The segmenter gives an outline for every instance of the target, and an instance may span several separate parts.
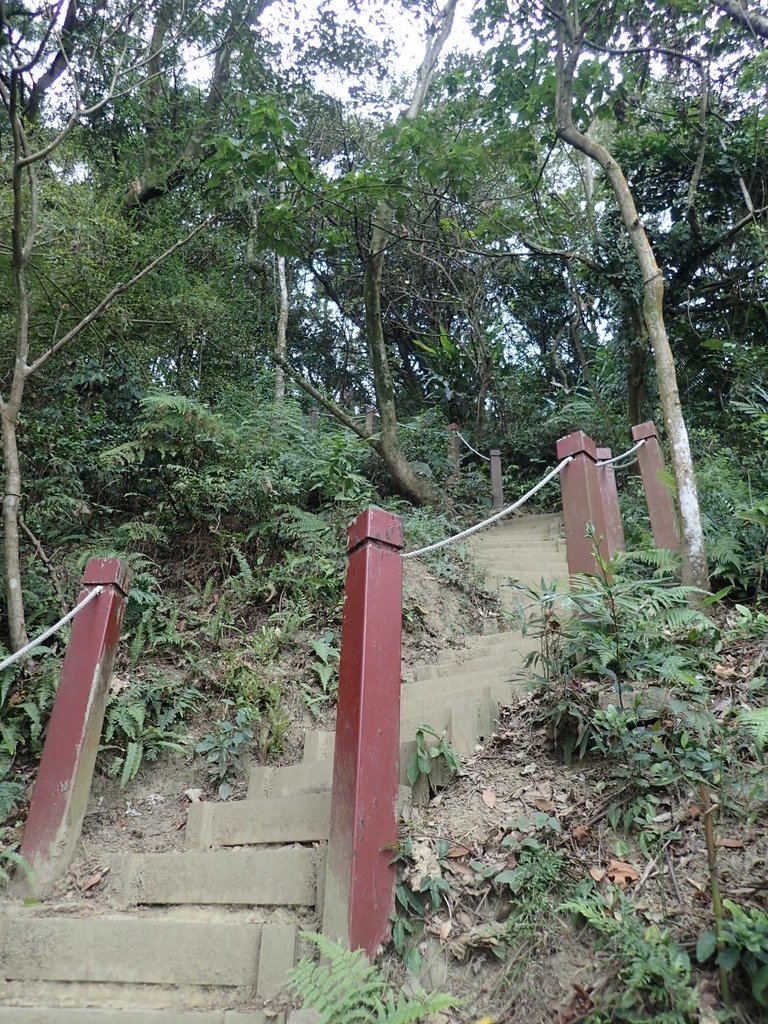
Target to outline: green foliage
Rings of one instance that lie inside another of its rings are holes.
[[[177,679],[156,675],[148,678],[132,676],[127,686],[110,695],[106,710],[102,749],[112,755],[108,771],[113,777],[119,774],[121,786],[126,786],[138,773],[143,763],[156,761],[163,752],[186,750],[189,741],[184,730],[187,719],[198,707],[202,698],[200,691]]]
[[[768,1007],[768,914],[757,908],[743,908],[726,898],[722,903],[729,916],[722,921],[719,942],[714,932],[705,932],[699,938],[697,945],[697,959],[703,963],[714,956],[717,964],[729,973],[738,970],[744,974],[750,985],[752,997],[763,1008]]]
[[[242,766],[243,759],[254,742],[253,723],[258,720],[258,712],[253,708],[244,706],[234,709],[232,720],[219,720],[195,747],[195,753],[206,755],[209,776],[213,782],[218,784],[218,796],[224,801],[231,795]],[[233,705],[233,702],[223,701],[225,705]]]
[[[338,695],[340,652],[336,644],[336,638],[334,632],[327,632],[321,637],[310,641],[310,647],[316,659],[310,664],[319,686],[311,686],[302,682],[301,687],[308,708],[314,718],[318,717],[320,706],[326,702],[335,701]]]
[[[656,1024],[693,1024],[698,1018],[699,996],[692,982],[689,954],[670,940],[668,934],[654,925],[646,926],[631,903],[616,890],[611,890],[606,897],[591,891],[562,905],[561,909],[582,919],[598,934],[598,946],[614,970],[612,983],[599,994],[597,1008],[585,1017],[585,1024],[600,1024],[607,1019],[618,1024],[636,1024],[647,1021]]]
[[[570,594],[527,592],[542,614],[536,632],[542,643],[541,653],[529,658],[529,663],[542,666],[537,678],[543,715],[550,725],[567,761],[595,754],[609,760],[611,782],[621,797],[609,805],[608,819],[614,827],[638,828],[644,849],[655,842],[660,796],[666,789],[705,782],[716,786],[751,768],[741,764],[731,732],[709,709],[707,675],[720,639],[715,625],[699,610],[687,606],[692,590],[678,585],[661,567],[652,574],[631,572],[633,565],[656,562],[655,556],[636,553],[619,557],[610,565],[600,562],[600,575],[573,577]]]
[[[280,641],[279,631],[263,627],[261,633],[253,639],[249,648],[228,656],[226,672],[221,687],[226,705],[235,709],[234,731],[223,728],[230,723],[222,722],[218,723],[222,748],[233,748],[233,756],[230,771],[223,776],[231,781],[239,767],[239,756],[249,743],[253,743],[258,760],[263,764],[282,751],[284,738],[290,721],[282,702],[282,688],[280,682],[268,679],[265,669],[277,654]],[[236,740],[239,735],[237,726],[252,735],[250,740]],[[228,761],[223,752],[218,763],[220,768]],[[238,724],[238,714],[244,712]]]
[[[368,1021],[380,1024],[408,1024],[425,1020],[431,1015],[459,1005],[458,1001],[449,995],[438,993],[426,994],[413,997],[392,991],[384,975],[370,963],[362,951],[350,951],[317,934],[302,933],[302,937],[316,946],[322,958],[319,963],[306,958],[300,961],[290,973],[289,988],[300,999],[304,1008],[318,1011],[318,1024],[352,1024],[356,1021]]]
[[[42,752],[43,730],[53,705],[59,679],[61,663],[60,659],[52,656],[49,648],[42,648],[40,653],[46,656],[39,661],[34,661],[23,666],[18,662],[0,674],[0,757],[11,761],[20,754],[27,753],[37,756]]]
[[[447,739],[444,731],[440,734],[428,725],[422,724],[416,731],[415,739],[416,748],[410,759],[406,768],[406,775],[412,786],[421,778],[425,779],[431,790],[444,787],[459,770],[460,765],[458,756]]]
[[[765,707],[752,710],[741,710],[737,717],[738,723],[752,735],[759,750],[762,752],[768,743],[768,708]]]

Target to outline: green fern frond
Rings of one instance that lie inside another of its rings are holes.
[[[758,747],[762,750],[768,743],[768,707],[759,709],[740,711],[737,717],[739,724],[749,731],[753,737]]]
[[[314,933],[302,933],[302,937],[313,943],[322,957],[320,963],[307,959],[301,960],[291,972],[289,978],[289,989],[300,998],[304,1007],[319,1011],[318,1024],[351,1024],[362,1021],[380,1024],[414,1024],[437,1012],[459,1004],[451,996],[441,993],[426,994],[413,998],[401,994],[397,997],[387,989],[387,983],[382,973],[369,962],[362,951],[350,951],[325,937]]]

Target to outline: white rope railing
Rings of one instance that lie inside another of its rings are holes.
[[[0,664],[0,672],[9,667],[54,634],[72,619],[87,605],[103,591],[104,586],[98,585],[74,608],[51,627],[4,660]]]
[[[457,429],[456,434],[468,449],[476,455],[485,461],[490,463],[490,458],[480,452],[469,443]]]
[[[607,460],[603,460],[596,463],[598,467],[614,465],[622,461],[630,456],[640,449],[646,442],[646,439],[641,439],[632,447],[623,453]]]
[[[420,556],[457,542],[493,524],[522,506],[564,469],[573,460],[575,456],[567,456],[540,481],[517,501],[492,516],[457,534],[417,550],[403,553],[401,557],[405,559]]]

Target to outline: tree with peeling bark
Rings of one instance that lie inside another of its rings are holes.
[[[648,236],[641,222],[630,187],[622,170],[607,147],[598,142],[576,126],[573,119],[574,91],[579,62],[588,45],[589,19],[581,21],[573,17],[564,1],[558,0],[553,9],[557,20],[556,91],[556,120],[558,136],[600,166],[608,179],[625,229],[630,239],[641,272],[643,293],[642,309],[645,326],[655,358],[657,379],[663,416],[671,451],[672,466],[676,484],[682,532],[683,583],[705,590],[710,588],[704,535],[689,439],[680,401],[675,362],[667,335],[663,311],[664,279]]]
[[[27,641],[20,552],[22,478],[18,431],[25,388],[30,379],[102,317],[113,304],[202,231],[211,221],[207,218],[130,276],[129,280],[117,284],[69,328],[59,333],[59,322],[47,342],[35,336],[30,307],[29,271],[38,245],[41,216],[40,173],[43,168],[50,174],[50,162],[80,123],[110,104],[126,81],[141,73],[146,61],[130,61],[129,48],[122,40],[130,22],[132,10],[114,11],[114,21],[86,46],[88,53],[77,52],[77,32],[86,32],[76,7],[70,3],[59,26],[62,4],[49,10],[41,36],[27,36],[5,6],[0,11],[0,29],[5,43],[0,78],[0,97],[12,139],[10,169],[12,205],[10,239],[11,267],[15,299],[15,342],[8,391],[0,396],[4,476],[3,505],[3,554],[10,641],[14,651]],[[43,130],[38,123],[41,108],[55,83],[72,104],[59,123]],[[79,60],[89,61],[96,53],[107,70],[104,87],[95,95],[89,95],[88,82],[77,74]]]

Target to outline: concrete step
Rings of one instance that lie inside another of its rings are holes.
[[[331,788],[332,774],[332,760],[327,759],[323,761],[309,762],[273,768],[260,766],[252,767],[247,795],[248,799],[285,797],[324,792]]]
[[[11,981],[57,981],[189,986],[253,986],[274,991],[277,980],[282,984],[295,956],[296,931],[295,926],[119,915],[38,917],[29,912],[3,918],[5,936],[0,953],[0,975]],[[275,976],[275,958],[267,957],[262,971],[259,954],[276,945],[284,959]]]
[[[469,676],[479,673],[485,673],[497,671],[503,674],[507,671],[510,665],[518,664],[530,650],[538,649],[538,641],[533,637],[519,635],[515,644],[483,657],[471,657],[466,660],[455,660],[451,662],[423,663],[413,666],[408,672],[408,679],[404,687],[414,686],[423,681]]]
[[[417,694],[416,690],[425,693],[424,687],[431,687],[432,692],[442,696],[444,703],[449,703],[453,693],[467,688],[473,685],[489,685],[512,680],[524,664],[527,654],[522,652],[515,656],[511,651],[509,657],[504,663],[464,672],[461,666],[441,666],[445,670],[441,676],[439,671],[433,674],[431,678],[406,683],[402,688],[401,698],[403,705]],[[538,645],[532,645],[532,649],[538,649]]]
[[[192,804],[189,809],[186,830],[186,850],[206,850],[214,847],[267,844],[310,843],[328,839],[330,818],[330,790],[323,792],[296,796],[253,799],[223,803],[203,802]]]
[[[321,761],[325,761],[332,757],[333,744],[335,736],[333,732],[321,730],[307,730],[304,735],[302,760],[306,763]]]
[[[273,905],[313,906],[317,899],[317,875],[321,855],[318,850],[295,847],[278,847],[269,849],[122,855],[113,863],[110,887],[123,906],[143,904],[182,905],[186,904]]]
[[[186,1010],[164,1009],[153,1010],[84,1008],[0,1006],[0,1024],[284,1024],[285,1014],[267,1016],[259,1011],[221,1011],[197,1012]]]

